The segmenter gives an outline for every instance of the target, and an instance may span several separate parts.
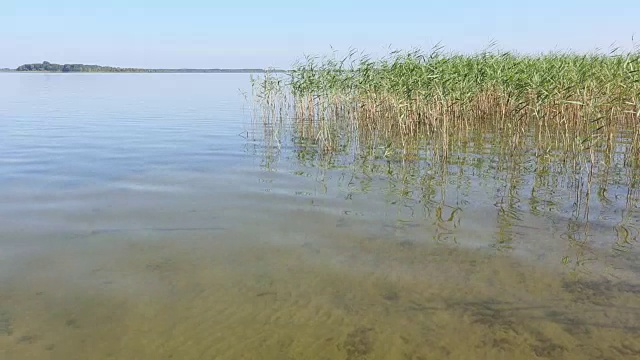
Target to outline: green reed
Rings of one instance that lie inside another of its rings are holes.
[[[590,211],[595,208],[601,215],[618,208],[637,209],[640,177],[640,52],[598,54],[551,53],[533,56],[488,51],[471,55],[446,54],[437,48],[427,54],[419,51],[395,52],[376,60],[352,52],[344,57],[305,58],[288,73],[253,79],[256,114],[264,128],[265,141],[273,141],[265,150],[268,167],[276,164],[282,141],[303,167],[334,175],[337,170],[345,180],[348,197],[386,186],[400,212],[422,212],[421,216],[434,220],[438,228],[434,236],[442,239],[452,237],[465,201],[477,187],[486,189],[496,207],[498,227],[495,248],[507,249],[514,240],[515,227],[526,214],[545,217],[571,210],[571,219],[581,224],[595,217]],[[616,246],[625,250],[638,239],[640,229],[628,224],[634,212],[624,211],[624,215],[615,226]],[[577,246],[590,236],[588,225],[566,232]],[[626,196],[618,192],[626,188]],[[620,204],[624,196],[627,206]]]
[[[269,100],[260,102],[263,108],[272,112],[262,120],[292,118],[302,134],[328,150],[339,148],[345,144],[365,141],[376,146],[392,145],[406,148],[425,137],[442,142],[444,154],[452,134],[459,135],[488,128],[497,129],[514,141],[529,134],[564,148],[587,149],[602,140],[613,137],[622,129],[634,129],[640,115],[640,52],[598,54],[551,53],[539,55],[522,55],[489,51],[471,55],[448,54],[437,48],[428,53],[420,51],[396,52],[377,60],[351,52],[344,58],[328,57],[320,58],[308,57],[296,64],[291,72],[279,79],[270,74],[254,82],[255,95]],[[280,98],[277,107],[272,100],[275,96]]]

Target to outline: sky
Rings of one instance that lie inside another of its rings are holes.
[[[195,0],[2,0],[0,4],[0,67],[14,68],[24,63],[42,62],[95,64],[126,67],[169,68],[226,68],[267,67],[286,68],[305,55],[329,54],[333,51],[345,52],[351,47],[378,57],[390,49],[430,48],[438,43],[455,52],[472,52],[482,50],[494,40],[500,49],[528,53],[569,50],[583,52],[609,48],[614,44],[628,50],[640,43],[640,0],[579,1],[546,0],[530,1],[411,1],[407,0],[375,1],[321,0],[317,1]]]

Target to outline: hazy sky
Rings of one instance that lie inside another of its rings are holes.
[[[464,0],[435,2],[400,0],[386,1],[306,0],[286,1],[140,0],[2,0],[0,6],[0,67],[15,67],[23,63],[47,61],[62,63],[85,63],[137,67],[286,67],[304,54],[329,53],[331,49],[346,50],[351,46],[375,55],[388,48],[430,47],[440,40],[449,50],[470,51],[481,49],[493,39],[504,49],[531,52],[565,49],[584,51],[609,47],[613,42],[628,49],[632,48],[632,35],[640,44],[640,0],[578,1],[547,0],[527,1],[476,1]]]

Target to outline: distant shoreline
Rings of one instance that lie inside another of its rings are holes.
[[[244,74],[259,73],[286,73],[290,71],[278,69],[274,70],[233,69],[195,69],[183,70],[161,69],[144,69],[140,71],[69,71],[65,72],[61,71],[20,71],[12,69],[0,69],[0,73],[37,73],[60,74],[76,74],[83,73],[87,74],[91,73],[98,74],[98,73],[105,74],[226,74],[239,74],[246,73]]]
[[[276,69],[244,68],[212,68],[208,69],[186,68],[170,68],[166,69],[156,68],[126,68],[96,65],[76,64],[56,64],[45,61],[42,63],[24,64],[14,69],[6,68],[0,69],[1,72],[39,73],[286,73],[288,70]]]

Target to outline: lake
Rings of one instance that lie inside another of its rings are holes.
[[[605,170],[590,178],[588,169],[565,161],[562,153],[540,154],[539,149],[501,151],[497,133],[478,134],[477,141],[455,147],[443,164],[427,157],[410,160],[372,158],[346,153],[327,155],[300,141],[290,127],[263,127],[252,101],[248,74],[46,74],[0,73],[0,359],[636,359],[640,357],[640,197],[636,169],[631,168],[622,151],[613,151]],[[623,130],[616,142],[621,148],[628,141]]]

